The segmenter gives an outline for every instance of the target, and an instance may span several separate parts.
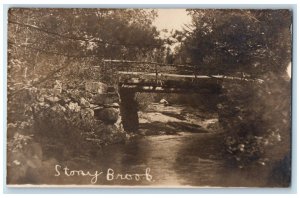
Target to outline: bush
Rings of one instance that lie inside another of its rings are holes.
[[[266,165],[285,158],[285,156],[290,155],[291,105],[290,82],[284,78],[276,76],[272,73],[269,73],[263,77],[264,83],[255,82],[231,83],[224,83],[224,92],[222,96],[222,103],[218,104],[220,122],[224,129],[225,133],[225,144],[226,150],[230,159],[234,159],[235,163],[241,168],[245,166],[256,164]]]

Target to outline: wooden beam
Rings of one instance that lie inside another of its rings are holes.
[[[138,92],[155,93],[202,93],[219,93],[219,90],[215,89],[203,88],[194,88],[190,87],[184,88],[169,88],[163,87],[147,86],[129,85],[121,85],[121,88],[126,90],[127,89],[134,92]]]

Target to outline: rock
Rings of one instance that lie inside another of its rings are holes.
[[[100,105],[91,104],[90,103],[90,108],[94,110],[100,107],[98,106]]]
[[[71,101],[75,102],[80,103],[80,98],[82,97],[82,93],[78,90],[67,90],[67,96]]]
[[[115,134],[119,132],[118,128],[114,125],[109,125],[111,124],[107,125],[104,127],[102,132],[106,135],[113,134]]]
[[[57,104],[50,109],[58,113],[62,113],[66,111],[66,108],[60,105],[61,104]]]
[[[56,79],[55,84],[53,90],[54,95],[60,95],[62,91],[62,85],[61,81],[57,80]]]
[[[109,104],[118,103],[120,102],[119,95],[116,93],[108,93],[104,94],[99,94],[95,95],[92,99],[92,102],[91,103],[99,105]]]
[[[78,104],[79,103],[76,103],[70,102],[68,106],[68,107],[71,111],[78,112],[79,112],[81,108]]]
[[[161,104],[168,105],[169,105],[168,101],[164,99],[161,99],[159,103]]]
[[[119,108],[120,107],[118,103],[114,103],[110,104],[104,104],[105,109],[106,108],[111,108],[109,107],[114,108]]]
[[[85,90],[92,93],[97,93],[101,94],[103,93],[107,93],[108,86],[105,84],[100,82],[96,82],[90,81],[88,82],[86,82],[85,86]]]
[[[64,106],[71,101],[71,99],[67,97],[62,97],[62,98],[58,103],[63,106]]]
[[[88,108],[84,109],[81,109],[81,116],[83,119],[90,120],[94,118],[94,111],[92,109]]]
[[[122,122],[121,116],[120,115],[118,119],[114,124],[120,132],[124,131],[123,127]]]
[[[120,143],[125,141],[126,137],[126,133],[124,133],[118,129],[115,125],[105,125],[101,130],[100,134],[99,135],[101,139],[102,141],[103,139],[104,144]]]
[[[57,103],[57,102],[61,100],[57,97],[55,96],[44,96],[44,101],[48,103],[53,104]]]
[[[41,102],[37,104],[40,106],[38,107],[47,108],[51,106],[49,104],[44,102]]]
[[[116,89],[112,86],[108,86],[107,91],[108,93],[112,93],[116,92]]]
[[[81,99],[80,97],[80,102],[81,106],[86,107],[86,108],[90,107],[90,103],[82,97]]]
[[[85,97],[89,102],[90,100],[94,95],[94,94],[89,92],[85,92]]]
[[[114,108],[102,108],[104,109],[99,109],[95,110],[95,118],[103,121],[106,123],[113,124],[117,122],[119,118],[120,114],[119,116],[119,110]]]

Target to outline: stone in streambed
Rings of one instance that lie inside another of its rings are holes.
[[[92,99],[92,104],[103,105],[108,104],[119,103],[119,95],[116,93],[108,93],[104,94],[99,94],[95,95]]]
[[[119,110],[115,108],[103,108],[101,109],[96,109],[95,112],[95,118],[101,120],[106,123],[113,124],[117,122],[119,118],[120,114],[119,116]]]

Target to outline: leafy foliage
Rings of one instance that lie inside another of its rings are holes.
[[[84,92],[84,82],[92,79],[112,85],[116,84],[116,68],[101,61],[105,59],[119,59],[142,60],[196,65],[201,74],[226,74],[233,76],[242,74],[248,77],[263,79],[264,83],[247,82],[239,83],[224,83],[224,91],[218,107],[220,121],[226,133],[224,143],[230,159],[238,166],[243,167],[250,165],[286,164],[289,169],[290,139],[290,83],[285,75],[286,67],[291,61],[291,12],[287,10],[189,10],[192,19],[192,25],[182,32],[176,31],[173,39],[167,39],[170,45],[175,39],[182,44],[172,53],[170,48],[164,49],[162,40],[158,38],[159,33],[151,23],[157,14],[154,10],[132,9],[13,9],[9,10],[8,82],[8,150],[10,158],[8,162],[10,178],[17,181],[27,175],[28,171],[41,167],[44,161],[44,154],[51,155],[50,150],[59,150],[63,158],[79,151],[86,154],[85,144],[68,144],[72,142],[84,142],[83,139],[96,140],[95,145],[100,146],[125,139],[114,126],[107,126],[90,118],[91,111],[81,102],[81,98],[88,101],[92,96]],[[279,178],[289,181],[288,171],[284,170]],[[13,173],[16,167],[21,171],[19,175]],[[107,135],[109,130],[115,132]],[[52,146],[57,149],[46,149]],[[144,71],[145,67],[138,70]]]
[[[284,72],[291,59],[291,11],[287,10],[232,10],[228,9],[224,10],[209,10],[196,9],[188,11],[192,17],[192,24],[190,28],[182,32],[176,32],[174,36],[183,44],[177,56],[181,57],[181,52],[185,60],[190,58],[192,63],[199,66],[199,70],[204,73],[216,74],[216,73],[233,75],[234,73],[241,72],[257,77],[262,75],[271,70],[279,74]]]
[[[100,66],[100,75],[98,74],[97,78],[103,78],[108,67],[101,63],[101,59],[136,59],[144,55],[161,46],[162,42],[158,37],[158,31],[152,25],[152,21],[157,14],[152,10],[132,9],[29,9],[10,9],[9,14],[9,74],[8,83],[17,79],[19,82],[23,77],[28,81],[41,78],[63,66],[65,69],[55,73],[54,78],[66,81],[71,81],[79,77],[89,78],[87,71],[91,75],[94,66]]]
[[[287,10],[196,10],[188,10],[192,18],[192,25],[182,32],[175,32],[174,37],[181,42],[181,47],[176,49],[174,56],[177,62],[184,60],[194,65],[198,65],[197,69],[204,74],[223,74],[231,76],[242,76],[248,78],[261,79],[262,81],[223,82],[223,92],[217,106],[221,125],[224,131],[224,145],[230,164],[241,168],[255,166],[267,166],[279,175],[276,182],[289,186],[290,176],[290,158],[291,108],[291,85],[286,73],[287,66],[291,61],[291,11]],[[281,169],[275,164],[285,164]],[[270,178],[277,179],[271,174]]]
[[[233,160],[242,167],[257,163],[264,165],[273,161],[280,160],[290,153],[290,121],[291,117],[290,112],[290,102],[291,98],[290,93],[290,83],[282,79],[278,79],[277,75],[271,74],[265,77],[265,83],[261,84],[256,83],[232,84],[225,84],[226,90],[223,94],[223,99],[219,106],[219,111],[220,121],[226,133],[225,144],[228,152],[232,154]]]
[[[28,182],[28,177],[33,173],[37,176],[39,168],[51,157],[56,158],[50,164],[55,162],[56,159],[64,159],[71,158],[75,155],[92,155],[92,151],[100,150],[103,145],[124,141],[125,135],[122,129],[112,125],[107,125],[93,117],[93,111],[88,104],[93,95],[85,91],[85,82],[92,80],[101,81],[113,87],[116,83],[116,67],[102,62],[103,59],[136,59],[151,53],[161,46],[162,41],[158,37],[158,31],[152,25],[152,21],[156,16],[156,12],[152,10],[134,9],[26,9],[14,8],[9,10],[8,37],[8,153],[8,175],[11,183]]]

